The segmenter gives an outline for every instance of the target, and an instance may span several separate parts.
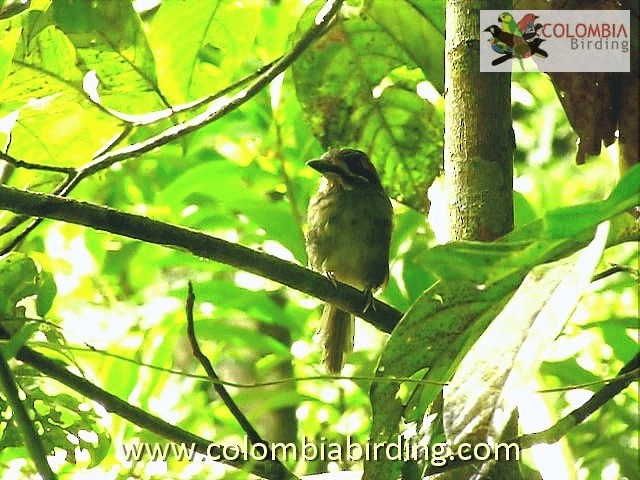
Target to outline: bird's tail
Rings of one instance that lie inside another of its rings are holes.
[[[321,321],[322,321],[320,341],[323,349],[323,362],[328,373],[332,374],[336,374],[340,373],[344,364],[344,359],[345,355],[353,350],[354,320],[350,314],[330,304],[326,304],[323,310]]]

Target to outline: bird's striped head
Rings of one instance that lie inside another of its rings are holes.
[[[333,149],[326,152],[321,158],[308,161],[307,165],[318,171],[330,181],[337,181],[346,187],[367,184],[380,185],[380,180],[377,171],[367,155],[363,151],[347,148],[342,149]]]

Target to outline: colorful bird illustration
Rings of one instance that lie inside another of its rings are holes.
[[[534,54],[541,57],[548,57],[548,53],[544,50],[538,47],[546,40],[544,39],[538,38],[534,38],[531,42],[527,42],[530,48],[530,54]]]
[[[528,30],[533,28],[535,25],[535,20],[539,18],[539,17],[532,13],[529,13],[524,16],[517,24],[517,25],[521,32],[523,32],[523,33]]]
[[[522,37],[522,33],[519,27],[518,23],[515,22],[513,15],[508,12],[503,12],[505,13],[500,14],[497,21],[501,22],[502,30],[513,35],[517,37]]]
[[[500,41],[494,37],[492,37],[488,40],[491,44],[491,48],[496,52],[500,54],[511,54],[513,53],[513,49],[507,45]]]
[[[484,31],[490,32],[492,36],[504,44],[510,47],[514,47],[514,35],[510,33],[505,32],[496,25],[492,25],[487,27]]]
[[[523,38],[528,41],[538,36],[538,30],[543,29],[543,25],[539,23],[534,25],[531,29],[528,29],[522,32],[523,34]]]
[[[502,28],[497,25],[491,25],[483,31],[490,32],[492,36],[489,40],[492,50],[501,55],[500,57],[493,60],[491,65],[498,65],[512,58],[518,59],[523,69],[522,60],[535,55],[542,57],[548,57],[547,52],[539,47],[545,40],[538,37],[538,30],[542,29],[542,24],[535,22],[539,17],[532,13],[526,14],[517,24],[510,13],[504,12],[499,17]]]

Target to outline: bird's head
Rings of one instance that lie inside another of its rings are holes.
[[[513,16],[509,13],[507,12],[503,12],[505,13],[500,14],[498,18],[499,21],[502,22],[508,23],[512,21],[513,20]]]
[[[363,151],[347,148],[342,149],[333,149],[326,152],[321,158],[308,161],[307,165],[319,172],[331,183],[338,183],[345,188],[351,188],[368,184],[380,186],[380,179],[374,166],[367,155]]]

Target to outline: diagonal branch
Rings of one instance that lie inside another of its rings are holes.
[[[4,354],[0,350],[0,391],[2,391],[7,402],[13,412],[12,419],[17,426],[26,448],[40,475],[47,480],[54,480],[58,478],[53,472],[47,460],[47,453],[30,417],[27,412],[24,405],[20,399],[18,389]]]
[[[550,444],[559,441],[569,430],[583,422],[592,414],[614,397],[634,381],[638,380],[637,372],[640,367],[640,353],[637,353],[632,360],[625,365],[614,379],[598,391],[586,402],[581,406],[573,410],[554,425],[548,429],[540,432],[524,435],[518,438],[518,442],[521,448],[529,448],[534,445],[542,443]],[[627,375],[628,373],[636,371],[636,375]]]
[[[198,360],[205,370],[212,383],[214,389],[247,435],[249,440],[253,444],[262,444],[269,448],[267,442],[264,441],[229,394],[224,385],[220,383],[220,379],[209,360],[204,354],[200,348],[195,333],[193,311],[195,300],[195,296],[192,283],[188,281],[188,293],[185,307],[186,311],[188,336],[194,356]]]
[[[320,274],[288,261],[190,229],[101,206],[53,195],[28,192],[0,185],[0,208],[21,214],[73,223],[147,242],[187,251],[197,256],[213,260],[267,278],[335,305],[361,318],[385,332],[391,332],[403,314],[385,303],[375,300],[372,307],[363,312],[365,300],[361,291],[337,281],[337,287],[328,279]]]

